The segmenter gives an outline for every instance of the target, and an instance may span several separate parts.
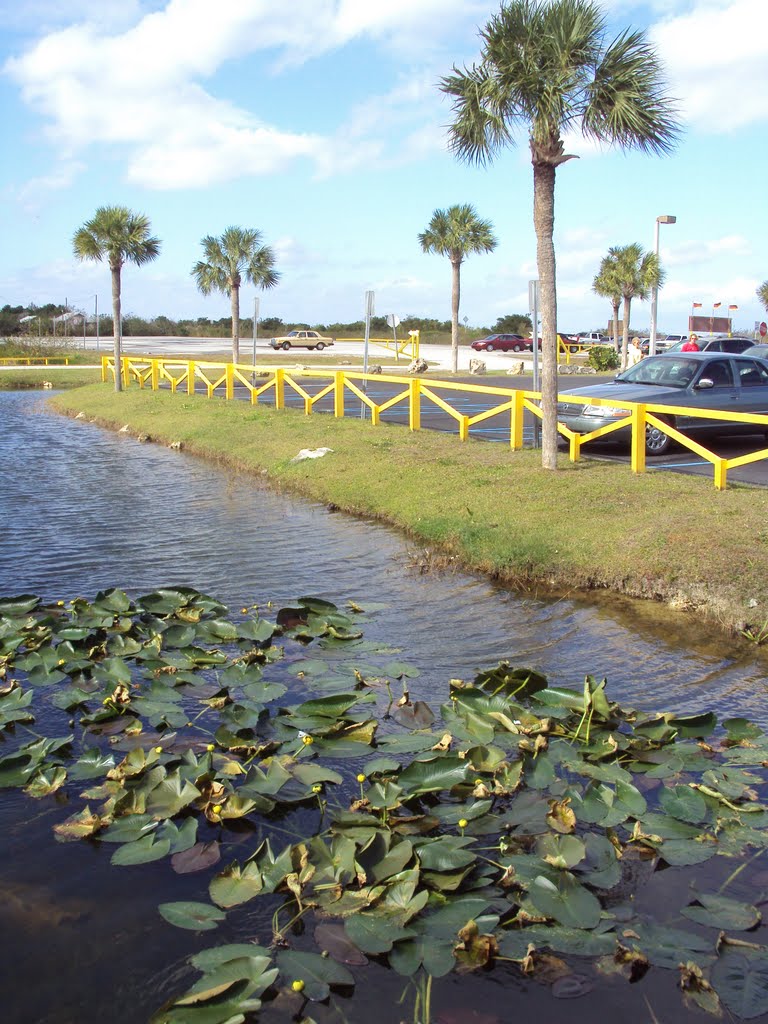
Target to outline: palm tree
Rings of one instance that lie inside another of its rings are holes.
[[[756,291],[756,294],[759,300],[768,313],[768,279],[760,285]]]
[[[146,216],[137,214],[122,206],[99,207],[93,218],[85,223],[73,236],[73,254],[80,260],[107,261],[111,270],[115,369],[115,391],[122,391],[121,358],[122,321],[121,316],[121,272],[125,263],[130,262],[140,266],[155,259],[160,252],[160,240],[150,235],[150,223]]]
[[[601,297],[610,299],[612,308],[612,322],[614,347],[619,351],[618,328],[618,313],[622,294],[617,272],[616,247],[609,249],[608,255],[601,260],[599,271],[593,281],[592,288],[595,293]]]
[[[479,218],[473,206],[469,204],[451,206],[446,210],[435,210],[426,231],[417,235],[424,253],[435,253],[449,257],[452,269],[452,329],[451,333],[452,353],[452,369],[455,374],[458,369],[460,283],[460,266],[468,254],[493,251],[497,244],[490,222]]]
[[[243,277],[256,286],[265,289],[273,287],[278,283],[280,275],[274,270],[275,254],[270,247],[261,244],[262,236],[258,230],[231,226],[224,231],[220,238],[208,235],[201,240],[204,251],[205,259],[196,263],[191,272],[195,278],[198,289],[205,295],[215,291],[230,295],[232,324],[232,363],[239,363],[239,292]]]
[[[653,289],[662,285],[664,280],[664,274],[661,269],[658,256],[653,252],[644,252],[639,242],[617,248],[611,251],[615,254],[615,274],[623,301],[623,326],[621,356],[621,367],[626,368],[631,302],[634,297],[645,301]]]
[[[573,156],[565,152],[564,135],[579,130],[588,138],[660,155],[672,149],[679,130],[673,105],[667,96],[660,64],[644,32],[628,30],[607,42],[604,15],[592,0],[508,0],[481,31],[482,53],[479,64],[442,78],[440,89],[454,98],[454,120],[449,129],[451,147],[461,159],[485,165],[513,141],[513,131],[521,125],[528,129],[534,181],[533,215],[536,238],[543,335],[542,411],[543,415],[542,464],[545,469],[557,469],[557,314],[555,250],[553,245],[555,170]]]

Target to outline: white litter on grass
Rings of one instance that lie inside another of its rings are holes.
[[[314,459],[319,458],[333,451],[332,449],[325,447],[321,447],[313,450],[309,449],[302,449],[295,457],[291,459],[291,463],[296,463],[308,459]]]

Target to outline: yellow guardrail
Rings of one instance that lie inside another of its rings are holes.
[[[400,340],[393,338],[368,338],[369,344],[373,344],[394,352],[398,362],[400,355],[404,355],[413,360],[419,359],[420,331],[414,330],[409,332],[408,338]],[[365,337],[355,337],[351,338],[338,338],[337,341],[344,342],[365,342]]]
[[[0,360],[0,365],[69,365],[69,357],[2,357]]]
[[[133,383],[156,390],[168,386],[173,394],[180,388],[189,395],[196,394],[200,384],[209,398],[222,394],[227,399],[234,399],[236,384],[248,391],[251,404],[258,404],[260,398],[272,391],[275,409],[286,408],[286,388],[303,399],[305,415],[311,415],[316,404],[329,395],[333,396],[334,417],[343,418],[345,414],[345,392],[351,392],[370,412],[372,424],[379,425],[382,414],[398,405],[407,405],[410,431],[420,430],[422,401],[426,401],[441,409],[456,421],[459,439],[467,440],[472,427],[502,413],[509,415],[509,446],[513,451],[523,448],[523,417],[526,410],[541,419],[540,392],[528,390],[413,378],[404,381],[400,376],[344,370],[311,370],[292,371],[278,367],[265,369],[248,364],[219,363],[183,359],[122,357],[122,380],[126,388]],[[729,459],[722,458],[678,430],[662,418],[671,415],[754,424],[768,433],[768,415],[725,412],[593,398],[589,404],[625,408],[628,415],[588,433],[577,434],[559,422],[558,431],[569,440],[570,461],[579,460],[583,443],[631,426],[631,470],[638,474],[646,471],[645,435],[647,426],[656,426],[678,443],[713,464],[714,484],[718,490],[725,489],[729,469],[768,459],[768,448]],[[451,393],[479,394],[498,399],[495,404],[470,417],[454,408],[448,399]],[[397,384],[402,389],[379,404],[364,389],[368,382]],[[101,356],[102,382],[115,378],[114,356]],[[329,383],[312,395],[296,380],[300,377]]]

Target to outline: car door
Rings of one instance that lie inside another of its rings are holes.
[[[737,385],[731,360],[724,357],[706,362],[697,373],[692,383],[687,390],[691,406],[708,410],[725,412],[734,411],[743,411],[739,406],[739,389]],[[680,416],[676,422],[682,430],[700,433],[717,433],[723,431],[724,421],[706,419],[690,416]],[[711,380],[713,386],[704,388],[699,386],[702,380]],[[735,422],[729,421],[731,425]]]
[[[768,364],[762,360],[741,357],[733,360],[739,382],[740,395],[738,405],[738,412],[768,414]],[[751,425],[741,424],[739,432],[765,434],[768,429],[764,424]]]

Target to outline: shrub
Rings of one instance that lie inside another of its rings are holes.
[[[613,346],[591,346],[588,356],[587,364],[598,371],[613,370],[618,368],[620,364],[619,356]]]

